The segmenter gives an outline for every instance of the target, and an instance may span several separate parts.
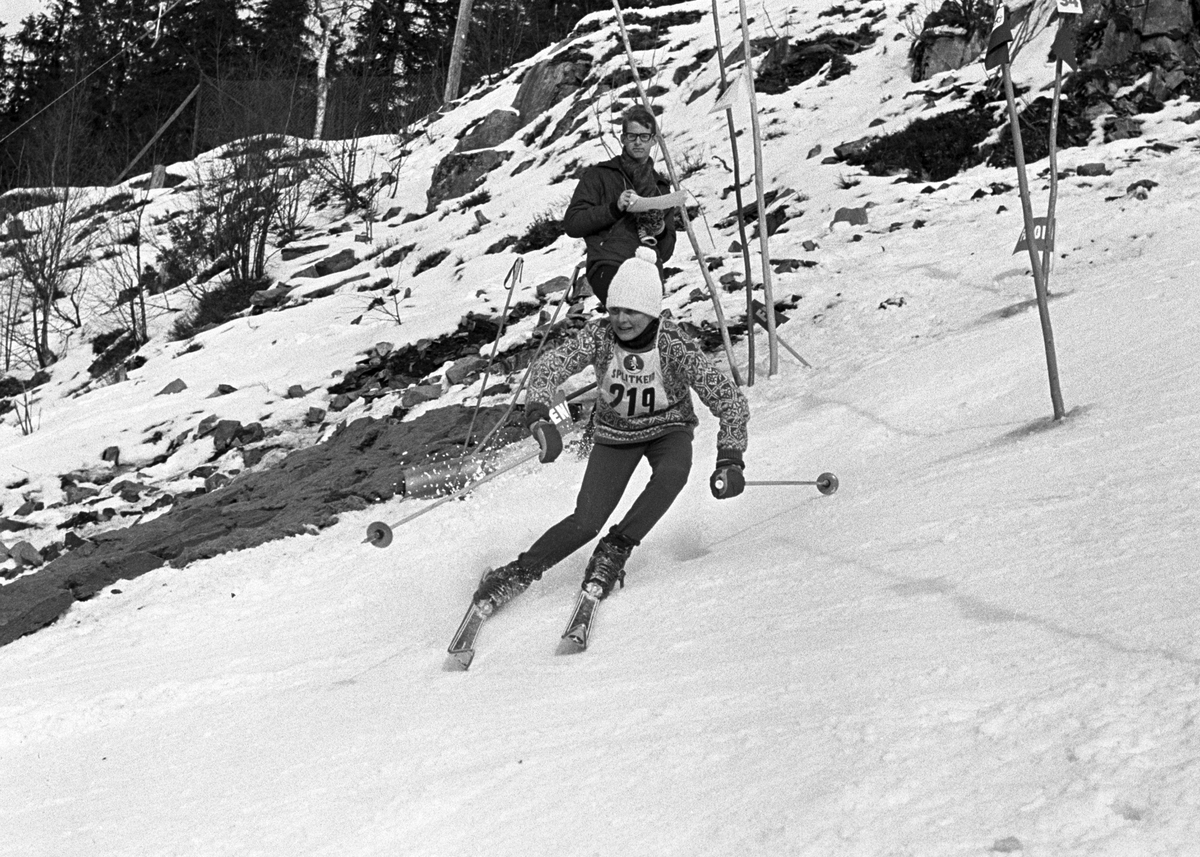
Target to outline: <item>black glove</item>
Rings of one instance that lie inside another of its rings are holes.
[[[537,441],[540,447],[539,462],[544,463],[553,462],[561,453],[563,449],[563,443],[561,435],[556,426],[548,420],[542,420],[530,427],[530,433]]]
[[[718,499],[726,499],[740,495],[744,491],[745,481],[743,473],[744,463],[741,454],[734,450],[721,450],[718,454],[717,464],[710,479],[710,489],[714,497]]]

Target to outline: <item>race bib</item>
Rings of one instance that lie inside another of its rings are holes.
[[[646,416],[669,407],[668,396],[663,382],[658,349],[654,348],[647,352],[629,352],[614,344],[612,357],[602,380],[601,389],[609,404],[616,413],[627,418]]]

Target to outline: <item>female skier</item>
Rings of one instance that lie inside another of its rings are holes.
[[[608,298],[609,317],[591,321],[569,339],[537,361],[531,373],[525,414],[527,426],[541,447],[540,462],[552,462],[562,450],[562,438],[549,418],[551,397],[562,383],[591,364],[595,370],[600,392],[594,416],[594,442],[573,512],[553,526],[511,563],[486,572],[473,598],[474,604],[485,617],[526,589],[534,580],[596,536],[618,504],[641,458],[648,460],[652,476],[624,518],[599,541],[586,567],[582,587],[599,600],[607,596],[618,582],[624,586],[625,562],[685,487],[691,466],[693,431],[698,422],[689,390],[693,390],[719,420],[716,467],[709,482],[713,495],[719,499],[736,496],[744,490],[743,453],[747,446],[748,404],[743,394],[672,320],[660,317],[662,289],[653,249],[639,248],[635,256],[621,264],[611,283]]]

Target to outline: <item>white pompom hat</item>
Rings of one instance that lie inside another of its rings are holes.
[[[663,285],[657,267],[657,257],[654,250],[646,247],[639,247],[634,257],[622,263],[612,279],[606,304],[610,308],[615,307],[637,311],[656,318],[661,314]]]

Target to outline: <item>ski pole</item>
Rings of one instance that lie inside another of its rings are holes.
[[[384,549],[393,541],[393,530],[447,502],[464,497],[476,487],[541,455],[541,449],[536,449],[507,464],[490,471],[466,485],[438,499],[429,505],[404,517],[390,525],[379,521],[369,524],[364,542]],[[594,382],[565,397],[564,401],[569,401],[583,395],[597,387]],[[580,420],[562,433],[567,434],[575,429],[584,421]],[[478,467],[487,467],[487,461],[480,461]],[[460,461],[458,465],[460,474],[465,462]],[[448,470],[453,469],[453,465],[447,465]]]
[[[427,506],[389,525],[378,521],[371,523],[367,529],[367,536],[363,541],[379,548],[386,548],[393,541],[393,530],[447,502],[463,497],[478,486],[535,458],[540,454],[540,450],[535,450],[507,464],[494,470],[471,483],[439,499]]]
[[[747,487],[752,486],[794,486],[798,485],[815,486],[822,495],[830,495],[836,492],[839,486],[839,481],[836,475],[830,472],[824,472],[815,480],[800,481],[786,480],[749,480],[744,483]],[[719,479],[715,486],[720,490],[725,486]]]
[[[506,276],[504,283],[507,292],[507,296],[500,318],[500,323],[496,338],[490,355],[488,359],[486,371],[481,382],[480,390],[464,442],[464,448],[469,446],[475,423],[500,342],[503,337],[507,321],[508,312],[514,292],[523,275],[523,256],[518,256]]]
[[[477,443],[475,451],[477,453],[483,450],[513,410],[533,368],[533,364],[539,357],[552,331],[559,314],[568,297],[574,290],[579,273],[583,268],[585,263],[581,261],[576,267],[573,272],[570,285],[556,306],[553,314],[548,321],[538,346],[531,360],[512,395],[508,406],[489,432]]]

